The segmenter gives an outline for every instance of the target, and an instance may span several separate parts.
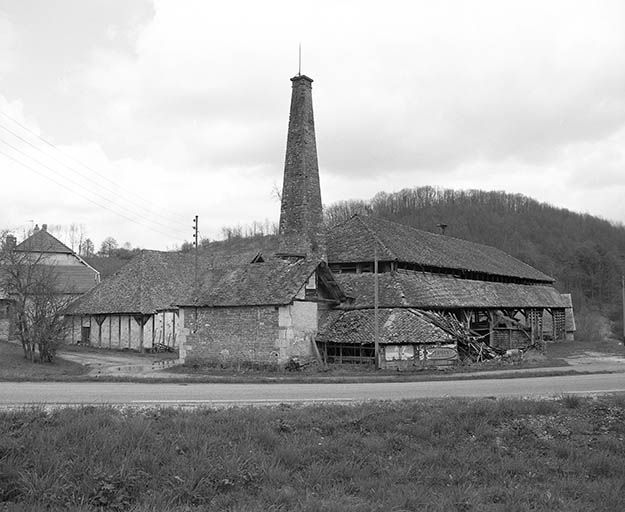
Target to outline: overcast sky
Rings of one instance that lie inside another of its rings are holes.
[[[33,224],[81,224],[97,247],[106,236],[144,248],[167,249],[192,238],[192,217],[199,214],[202,237],[217,238],[222,226],[278,218],[280,209],[272,189],[281,187],[292,76],[298,73],[298,43],[302,43],[302,72],[312,78],[323,204],[426,185],[458,189],[474,188],[519,193],[563,207],[625,223],[625,1],[587,1],[317,1],[63,0],[0,0],[0,227],[22,232]]]

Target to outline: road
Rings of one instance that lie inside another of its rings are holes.
[[[56,382],[0,382],[0,406],[5,407],[34,404],[72,404],[187,405],[231,405],[312,402],[345,402],[371,400],[394,400],[452,396],[459,397],[486,397],[525,396],[532,397],[564,394],[589,394],[615,392],[625,392],[625,373],[609,374],[590,374],[566,376],[422,382],[323,384],[229,384],[123,383],[101,382],[68,383]]]

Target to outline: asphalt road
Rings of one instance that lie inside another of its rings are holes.
[[[618,392],[625,392],[625,373],[591,374],[566,376],[421,382],[325,384],[230,384],[122,383],[100,382],[71,383],[53,382],[0,382],[0,407],[39,404],[73,404],[186,405],[231,405],[306,402],[344,402],[374,400],[394,400],[452,396],[459,397],[486,397],[523,396],[532,397],[565,394],[588,394]]]

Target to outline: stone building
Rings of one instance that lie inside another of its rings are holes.
[[[552,278],[497,249],[442,235],[437,235],[376,218],[356,216],[329,230],[324,227],[312,103],[312,79],[301,74],[293,78],[278,236],[212,243],[199,254],[196,267],[193,255],[145,251],[75,303],[69,314],[74,325],[72,341],[119,348],[150,349],[160,344],[178,348],[184,361],[271,363],[283,364],[293,357],[314,357],[331,362],[372,362],[374,357],[374,332],[379,331],[379,361],[382,367],[411,367],[453,364],[458,358],[456,339],[431,321],[430,312],[452,315],[494,347],[507,348],[527,345],[545,337],[565,339],[565,311],[571,304],[554,289]],[[547,333],[542,322],[545,314],[551,319]]]

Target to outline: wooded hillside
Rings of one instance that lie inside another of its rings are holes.
[[[328,206],[325,211],[328,224],[333,225],[357,213],[367,213],[428,231],[440,233],[442,229],[437,225],[446,224],[445,234],[497,247],[555,278],[558,291],[572,293],[581,331],[598,328],[587,324],[598,321],[597,312],[613,321],[613,331],[622,334],[621,305],[621,276],[625,271],[625,227],[587,214],[576,213],[549,205],[519,194],[509,194],[499,191],[489,192],[477,190],[460,191],[427,187],[418,187],[389,194],[381,192],[369,201],[344,201]],[[584,335],[592,336],[598,333],[588,332]]]

